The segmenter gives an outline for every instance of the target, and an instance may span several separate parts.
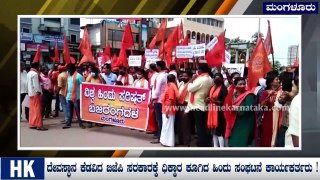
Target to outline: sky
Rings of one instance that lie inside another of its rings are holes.
[[[262,17],[264,18],[260,18],[260,32],[266,37],[268,26],[267,20],[271,21],[270,22],[271,32],[273,44],[274,54],[274,59],[279,60],[282,65],[287,65],[287,59],[288,47],[291,45],[297,45],[301,46],[301,22],[299,18],[295,17],[272,17],[268,18]],[[239,37],[244,40],[251,40],[251,36],[258,31],[259,23],[259,18],[246,18],[242,16],[238,18],[224,18],[225,24],[226,33],[225,37],[232,39]]]

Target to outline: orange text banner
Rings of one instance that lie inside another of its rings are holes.
[[[148,113],[148,109],[149,91],[151,90],[145,89],[128,87],[118,86],[111,86],[99,84],[83,83],[81,86],[81,97],[80,101],[81,107],[81,116],[82,120],[86,121],[119,126],[142,130],[145,130],[147,126]]]

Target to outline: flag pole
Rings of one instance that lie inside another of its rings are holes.
[[[257,37],[259,40],[260,36],[260,19],[259,17],[258,28],[258,37]]]

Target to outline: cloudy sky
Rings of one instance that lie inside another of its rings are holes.
[[[274,51],[274,56],[275,60],[279,60],[282,65],[287,65],[287,60],[288,46],[293,45],[297,45],[301,46],[301,23],[299,18],[295,17],[271,17],[267,18],[263,17],[264,18],[260,18],[260,32],[263,33],[264,37],[266,36],[268,27],[267,20],[271,21],[270,22],[272,38]],[[231,38],[235,38],[239,36],[241,40],[242,39],[247,40],[251,40],[251,36],[258,31],[259,23],[259,18],[244,18],[243,16],[238,18],[224,18],[225,22],[226,33],[226,37]]]

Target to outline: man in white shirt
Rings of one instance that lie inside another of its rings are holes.
[[[47,130],[49,129],[44,128],[43,125],[43,119],[41,110],[42,110],[41,104],[41,100],[42,90],[40,84],[39,64],[38,62],[33,62],[31,66],[31,70],[27,75],[27,79],[28,95],[30,98],[30,109],[29,124],[31,129],[35,129],[43,131]]]
[[[134,80],[133,76],[129,74],[128,73],[126,68],[122,66],[120,67],[119,68],[119,75],[117,79],[118,82],[124,86],[133,86]]]
[[[142,69],[137,69],[136,72],[137,79],[135,81],[133,87],[140,88],[148,89],[149,88],[149,84],[147,80],[146,80],[144,76],[145,76],[145,71]]]
[[[285,147],[299,147],[300,126],[300,122],[301,100],[301,94],[299,91],[298,93],[293,99],[290,106],[289,113],[289,124],[288,128],[286,132],[285,139]],[[298,74],[294,80],[293,89],[295,88],[299,89],[299,79]]]
[[[26,72],[25,67],[23,63],[20,63],[20,103],[21,101],[20,108],[20,114],[22,117],[22,102],[23,102],[25,97],[26,97],[28,91],[27,86],[27,70]],[[28,120],[27,117],[26,119]]]
[[[213,84],[213,81],[209,74],[210,70],[210,69],[207,64],[203,63],[202,62],[199,66],[198,71],[198,75],[193,77],[189,83],[188,86],[188,92],[190,93],[189,97],[188,106],[185,112],[189,112],[190,118],[195,122],[197,134],[198,136],[198,146],[201,147],[211,147],[212,145],[211,137],[207,130],[207,116],[208,112],[206,106],[207,108],[207,105],[205,101],[209,94],[211,88]]]
[[[155,111],[157,124],[158,126],[156,135],[157,139],[155,139],[157,140],[150,142],[154,144],[156,143],[160,143],[160,139],[162,126],[162,105],[161,101],[167,84],[167,74],[165,71],[166,65],[164,61],[157,61],[156,63],[158,71],[159,71],[158,75],[155,80],[154,87],[153,85],[154,92],[152,95],[152,103],[154,103],[154,107]]]

